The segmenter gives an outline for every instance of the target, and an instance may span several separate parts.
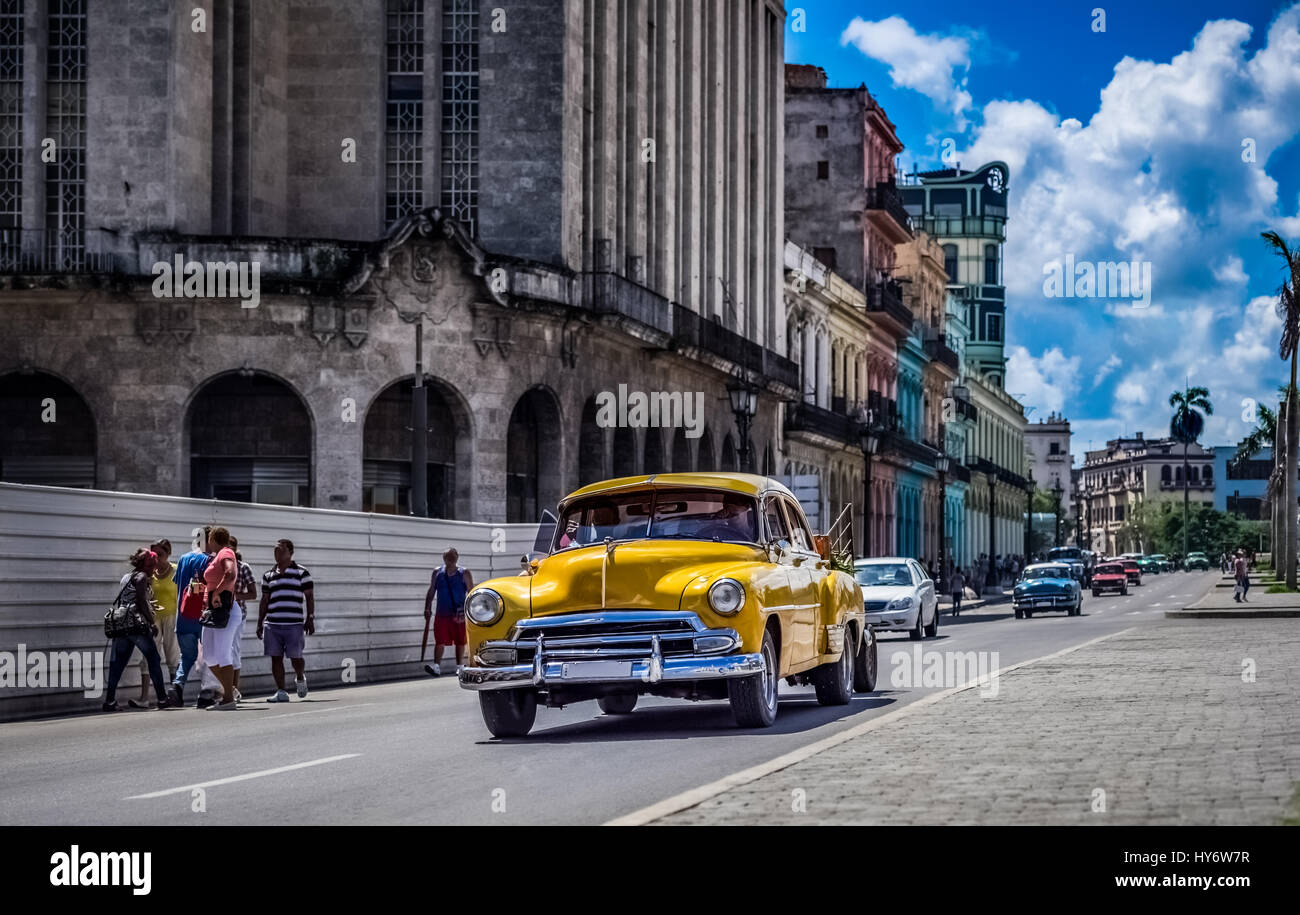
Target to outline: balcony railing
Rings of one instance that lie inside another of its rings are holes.
[[[606,314],[620,314],[667,333],[672,331],[672,302],[643,285],[614,273],[606,272],[593,272],[585,275],[587,299],[593,311]]]
[[[899,226],[905,230],[909,235],[913,233],[913,222],[904,205],[902,196],[895,184],[883,182],[871,187],[866,188],[866,209],[873,210],[882,210],[889,214]]]
[[[960,365],[957,353],[946,345],[943,338],[924,341],[925,351],[932,361],[938,362],[946,366],[955,373],[959,373]]]
[[[1191,480],[1188,485],[1188,489],[1193,490],[1208,490],[1214,488],[1214,480]],[[1160,487],[1163,490],[1172,490],[1179,491],[1183,489],[1183,480],[1161,480]]]
[[[887,435],[884,441],[884,449],[902,457],[933,467],[938,454],[937,450],[924,443],[913,440],[898,432]]]
[[[797,402],[791,405],[786,415],[785,429],[787,433],[804,432],[818,434],[832,439],[850,444],[858,444],[860,425],[849,417],[807,402]]]
[[[39,229],[0,228],[0,275],[94,274],[112,272],[113,264],[109,241],[104,232],[97,230],[73,231],[48,231]]]
[[[983,236],[1001,240],[1005,238],[1005,217],[987,217],[970,216],[966,217],[924,217],[921,221],[921,228],[932,236],[948,237],[959,236]]]
[[[675,302],[672,306],[672,335],[677,347],[694,347],[721,357],[738,366],[752,370],[788,387],[798,389],[800,385],[799,367],[796,363],[729,329],[713,319],[702,316]]]
[[[910,327],[913,320],[912,311],[904,304],[901,285],[895,280],[887,280],[869,285],[866,290],[866,311],[887,315],[905,327]]]

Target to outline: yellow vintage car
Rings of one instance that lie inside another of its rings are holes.
[[[494,737],[524,736],[533,726],[539,701],[553,707],[596,698],[605,714],[630,714],[641,694],[697,700],[729,700],[738,726],[767,727],[776,721],[778,680],[813,685],[822,705],[847,705],[854,691],[874,690],[877,667],[875,637],[866,625],[862,593],[852,575],[831,568],[827,538],[814,538],[803,509],[788,488],[764,476],[723,473],[679,473],[621,478],[584,487],[561,501],[548,555],[533,560],[521,575],[489,580],[475,587],[466,597],[469,659],[458,675],[462,688],[478,691],[484,721]]]

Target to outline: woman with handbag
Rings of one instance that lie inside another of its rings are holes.
[[[122,711],[116,702],[116,690],[121,677],[129,662],[133,650],[138,648],[148,664],[149,673],[157,699],[157,708],[164,709],[168,704],[158,651],[155,642],[156,627],[152,607],[152,581],[157,569],[157,555],[148,549],[139,549],[129,560],[133,570],[128,581],[124,584],[113,607],[105,621],[106,634],[110,634],[112,639],[109,674],[103,710],[107,712]]]
[[[234,590],[238,575],[237,561],[230,543],[230,534],[224,527],[215,527],[209,533],[208,552],[214,554],[203,573],[205,593],[205,608],[201,622],[204,627],[201,639],[204,659],[221,684],[223,695],[222,701],[208,707],[212,710],[226,711],[237,708],[234,685],[234,640],[238,637],[240,617],[238,611],[234,612]]]

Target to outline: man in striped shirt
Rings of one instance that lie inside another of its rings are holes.
[[[272,673],[277,689],[267,702],[290,702],[285,687],[284,656],[289,657],[295,671],[297,696],[301,699],[307,696],[303,650],[306,635],[314,635],[314,586],[309,572],[293,560],[294,545],[290,540],[280,539],[274,549],[276,566],[264,574],[256,636],[264,641],[264,654],[271,658]]]

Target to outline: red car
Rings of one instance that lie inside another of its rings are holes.
[[[1119,562],[1099,564],[1093,571],[1091,582],[1092,593],[1094,597],[1100,596],[1103,591],[1116,591],[1122,595],[1128,595],[1128,575],[1123,564]]]
[[[1142,575],[1141,567],[1135,559],[1116,559],[1111,562],[1122,566],[1126,575],[1127,582],[1136,585],[1142,585],[1141,579]]]

